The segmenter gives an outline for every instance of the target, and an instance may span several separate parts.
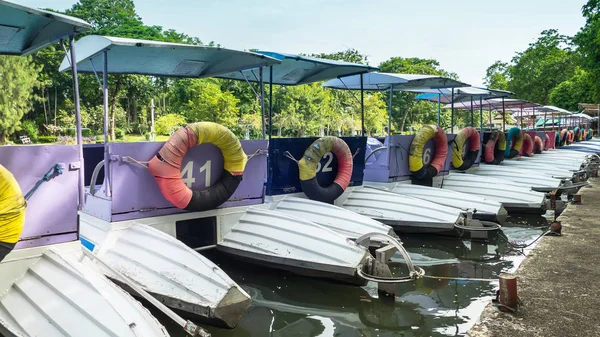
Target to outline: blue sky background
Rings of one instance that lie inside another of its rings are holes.
[[[215,41],[224,47],[245,50],[252,48],[291,53],[327,53],[353,48],[368,56],[370,65],[376,65],[393,56],[431,58],[437,59],[445,70],[457,73],[461,80],[473,85],[482,85],[485,69],[496,60],[510,61],[516,51],[522,51],[545,29],[557,28],[561,34],[573,35],[585,24],[580,11],[586,0],[507,0],[501,1],[463,0],[447,1],[441,0],[419,1],[393,0],[279,0],[135,0],[137,11],[147,25],[158,25],[198,37],[204,42]],[[75,0],[12,0],[25,5],[35,7],[48,7],[61,10],[71,7]]]

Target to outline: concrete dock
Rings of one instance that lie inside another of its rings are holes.
[[[466,336],[475,337],[536,336],[549,337],[600,336],[600,178],[590,178],[591,186],[582,188],[579,192],[582,196],[582,205],[570,204],[558,219],[562,224],[562,236],[544,236],[533,249],[517,271],[518,281],[518,295],[523,303],[516,314],[512,314],[501,312],[491,304],[486,307],[479,321]]]

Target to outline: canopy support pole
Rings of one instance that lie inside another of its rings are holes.
[[[391,136],[391,127],[392,115],[393,91],[393,85],[394,84],[390,85],[389,102],[388,124],[387,136]]]
[[[78,172],[79,179],[78,184],[79,203],[78,210],[82,210],[85,201],[84,166],[83,146],[80,104],[79,89],[77,67],[75,47],[75,39],[74,35],[69,36],[70,48],[70,55],[72,60],[71,64],[73,80],[74,100],[76,123],[76,134],[80,166]]]
[[[266,139],[266,135],[265,114],[265,105],[264,98],[265,92],[264,88],[263,67],[261,67],[260,70],[259,74],[260,80],[259,78],[260,84],[260,95],[261,115],[262,135],[262,139]]]
[[[451,132],[453,135],[454,131],[454,96],[455,90],[453,86],[452,90],[451,105]]]
[[[273,66],[270,66],[269,69],[269,118],[268,116],[269,124],[269,131],[268,136],[269,142],[270,142],[272,135],[272,110],[273,90]]]
[[[503,96],[502,101],[502,131],[505,132],[505,125],[506,121],[505,114],[506,113],[505,106],[505,101]]]
[[[361,122],[362,128],[361,132],[362,136],[365,136],[365,131],[364,114],[364,94],[363,79],[363,75],[361,72],[360,77],[360,84],[361,104]]]
[[[482,96],[480,96],[479,104],[480,112],[480,133],[483,133],[483,113],[482,100]]]
[[[105,49],[103,52],[103,103],[104,125],[104,178],[105,194],[107,197],[111,197],[112,193],[110,174],[110,159],[108,139],[108,129],[109,125],[108,120],[108,57],[107,53],[109,52]],[[91,182],[91,184],[95,184],[95,182]],[[90,188],[94,188],[94,186],[90,186]],[[154,132],[154,129],[151,131]]]
[[[523,122],[523,105],[521,105],[520,114],[520,119],[519,123],[520,121],[519,125],[520,123],[520,127],[522,130],[524,125]]]
[[[441,93],[439,93],[438,96],[438,104],[437,121],[437,125],[440,126],[441,120]]]
[[[473,101],[473,97],[471,94],[470,99],[471,103],[470,116],[470,126],[473,127],[474,125],[474,114]]]

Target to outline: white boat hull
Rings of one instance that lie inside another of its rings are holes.
[[[9,337],[15,336],[24,337],[34,336],[55,337],[79,336],[134,337],[144,336],[153,337],[165,337],[169,335],[164,327],[137,301],[90,266],[88,258],[81,260],[82,248],[78,241],[64,244],[13,251],[0,265],[0,329],[0,334]]]
[[[245,260],[275,268],[289,271],[306,276],[326,278],[353,284],[363,285],[367,282],[357,275],[357,269],[371,256],[367,249],[358,245],[349,239],[333,231],[315,223],[279,212],[255,207],[250,207],[232,227],[230,232],[224,235],[223,240],[217,244],[217,249]]]
[[[442,177],[434,178],[434,185],[441,188],[456,191],[497,201],[501,203],[508,213],[520,213],[543,214],[546,210],[546,199],[544,193],[532,191],[531,188],[518,183],[502,179],[487,177],[464,173],[452,173]]]
[[[445,206],[424,200],[398,194],[371,187],[360,186],[349,188],[336,200],[335,204],[353,212],[366,216],[391,226],[398,232],[421,233],[447,233],[455,231],[455,225],[463,221],[463,213],[461,209]]]
[[[190,316],[209,324],[231,328],[236,326],[242,315],[251,304],[249,295],[215,264],[173,237],[149,226],[132,221],[126,221],[114,225],[84,213],[80,213],[82,241],[98,256],[113,269],[127,276],[139,286],[171,308],[186,312]],[[118,277],[98,263],[97,268],[110,278],[117,281]],[[131,290],[125,285],[118,282],[124,289]]]
[[[416,185],[405,183],[388,183],[364,182],[364,186],[370,186],[385,189],[396,194],[408,196],[424,200],[445,206],[456,208],[466,211],[474,211],[473,218],[481,220],[497,222],[501,224],[505,221],[507,214],[506,210],[503,208],[500,202],[450,190],[446,190],[435,187]]]

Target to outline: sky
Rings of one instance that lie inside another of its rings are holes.
[[[391,57],[408,57],[431,58],[438,60],[443,69],[457,74],[461,80],[475,86],[481,86],[487,68],[497,60],[508,62],[519,51],[523,51],[546,29],[558,29],[561,34],[572,36],[585,24],[580,10],[587,0],[515,0],[493,1],[471,0],[430,0],[425,2],[401,0],[268,0],[134,0],[138,14],[146,25],[157,25],[198,37],[205,43],[213,41],[227,48],[246,50],[254,48],[264,50],[291,53],[331,53],[353,48],[368,56],[369,64],[376,66]],[[28,6],[63,10],[71,7],[75,0],[11,0]]]

